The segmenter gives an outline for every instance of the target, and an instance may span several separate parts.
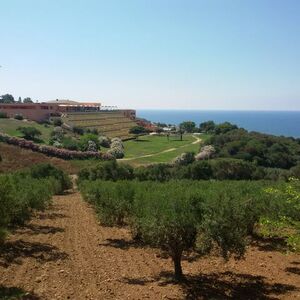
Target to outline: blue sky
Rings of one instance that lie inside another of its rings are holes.
[[[188,0],[138,0],[103,1],[81,0],[0,0],[0,94],[9,93],[19,96],[42,100],[61,98],[88,101],[100,101],[107,105],[137,108],[235,109],[268,110],[300,110],[300,0],[200,0],[196,1]]]

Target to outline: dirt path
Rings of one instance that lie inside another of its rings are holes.
[[[137,159],[150,157],[159,155],[164,153],[171,152],[172,152],[178,149],[186,147],[190,145],[193,145],[201,142],[201,139],[193,135],[193,136],[196,140],[189,144],[186,144],[181,146],[177,148],[170,148],[156,153],[150,154],[139,156],[132,157],[130,158],[126,158],[118,159],[118,161],[128,161]]]
[[[30,223],[12,234],[0,253],[0,300],[4,293],[14,295],[25,292],[26,296],[22,299],[212,299],[299,299],[300,256],[293,254],[288,256],[275,250],[267,243],[250,246],[245,260],[238,262],[231,260],[225,263],[218,257],[195,259],[191,256],[183,261],[182,265],[189,281],[181,285],[175,284],[170,280],[172,269],[171,260],[160,257],[158,250],[143,248],[133,242],[127,229],[102,227],[98,223],[93,210],[83,201],[78,193],[55,197],[52,207],[45,212],[37,214]]]

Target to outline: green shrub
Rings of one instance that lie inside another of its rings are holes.
[[[58,183],[56,186],[56,193],[61,193],[65,190],[69,189],[72,187],[72,183],[68,175],[63,171],[48,163],[43,163],[32,166],[28,171],[29,176],[33,178],[39,179],[44,178],[54,178]]]
[[[91,141],[95,143],[96,147],[96,149],[100,149],[99,148],[98,136],[94,134],[88,133],[90,134],[85,134],[81,136],[79,144],[80,146],[80,150],[83,151],[88,151],[89,143]]]
[[[180,280],[183,276],[181,266],[181,258],[184,251],[195,250],[202,254],[207,254],[213,249],[219,249],[224,258],[228,258],[230,254],[235,254],[237,258],[242,256],[245,250],[247,235],[252,232],[259,219],[267,212],[268,203],[264,198],[263,187],[267,184],[263,182],[227,181],[214,182],[202,181],[183,180],[164,182],[152,182],[123,181],[119,182],[91,181],[81,181],[79,186],[84,198],[94,205],[102,223],[108,225],[117,225],[128,224],[131,228],[134,237],[138,237],[145,243],[161,248],[169,254],[173,260],[176,279]],[[89,172],[84,177],[90,177]]]
[[[43,179],[34,179],[27,174],[25,177],[21,172],[9,175],[0,175],[0,243],[3,243],[7,232],[7,228],[14,225],[22,224],[29,219],[33,210],[43,210],[49,203],[53,194],[57,188],[58,181],[53,178]]]
[[[17,114],[13,117],[17,120],[23,120],[24,119],[23,115],[19,114]]]
[[[75,134],[82,135],[84,134],[84,128],[78,126],[74,126],[72,129]]]
[[[177,168],[172,169],[172,177],[175,178],[182,179],[203,180],[207,180],[213,178],[213,173],[212,168],[209,162],[205,161],[197,161],[189,165]]]
[[[98,179],[105,180],[113,181],[120,180],[129,180],[133,179],[133,169],[131,166],[124,164],[119,164],[118,165],[116,161],[108,161],[100,163],[94,167],[87,169],[83,169],[79,172],[78,179],[79,182],[83,180],[91,180],[93,181]]]
[[[135,225],[139,234],[145,242],[157,247],[161,248],[169,253],[174,263],[175,277],[177,280],[181,280],[183,275],[181,265],[181,259],[183,251],[193,249],[197,235],[197,226],[198,218],[201,218],[201,199],[197,202],[191,203],[188,193],[182,189],[178,185],[174,185],[169,190],[166,185],[164,187],[156,186],[152,192],[145,193],[141,190],[136,194],[135,211]]]
[[[176,166],[181,166],[190,164],[194,162],[195,160],[195,154],[192,152],[185,152],[178,156],[174,159],[173,164]]]
[[[111,147],[110,146],[110,139],[108,137],[104,136],[99,136],[98,140],[100,145],[101,146],[107,148]]]
[[[61,126],[63,123],[61,118],[53,118],[52,121],[54,126]]]
[[[141,181],[151,180],[155,181],[159,181],[162,182],[171,179],[171,169],[169,165],[165,164],[156,164],[145,167],[139,167],[134,169],[134,174],[135,178]]]
[[[211,166],[212,164],[213,176],[214,178],[220,180],[230,179],[233,180],[245,180],[252,179],[252,176],[255,170],[255,165],[254,165],[250,162],[234,159],[218,159],[213,161],[212,160]]]
[[[134,190],[132,186],[132,182],[125,181],[121,181],[116,183],[109,182],[105,182],[97,180],[91,183],[87,182],[83,182],[80,187],[84,199],[88,201],[94,205],[98,214],[100,220],[103,225],[113,226],[114,225],[123,225],[132,212],[132,208],[134,196]]]
[[[5,112],[0,112],[0,118],[8,118],[7,113]]]
[[[69,150],[77,150],[75,151],[79,150],[80,146],[78,142],[74,139],[70,137],[64,136],[62,139],[62,147]]]
[[[99,134],[97,129],[95,128],[90,128],[92,129],[88,128],[86,129],[86,133],[92,133],[90,134],[98,135]]]
[[[18,129],[17,130],[21,132],[24,138],[28,140],[34,140],[39,136],[41,135],[41,132],[37,129],[34,127],[18,127]]]

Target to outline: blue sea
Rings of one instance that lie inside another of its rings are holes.
[[[137,111],[137,117],[144,118],[153,122],[161,122],[169,124],[178,124],[184,121],[193,121],[198,125],[205,121],[212,120],[217,123],[228,121],[248,130],[277,135],[300,137],[300,111],[229,111],[185,110],[145,110],[141,109]]]

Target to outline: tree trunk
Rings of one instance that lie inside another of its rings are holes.
[[[172,259],[173,259],[175,275],[175,279],[179,281],[180,281],[184,278],[181,265],[181,253],[175,253],[177,254],[173,255]]]

